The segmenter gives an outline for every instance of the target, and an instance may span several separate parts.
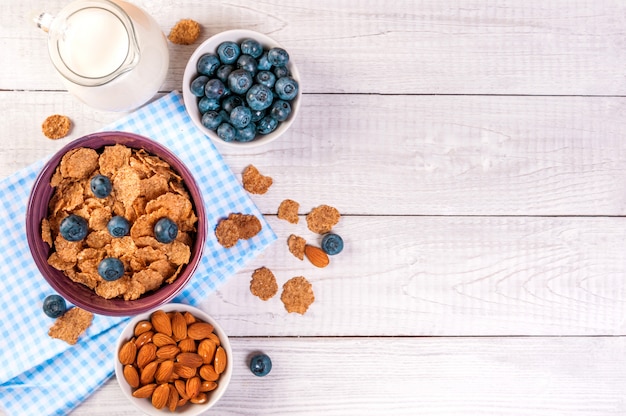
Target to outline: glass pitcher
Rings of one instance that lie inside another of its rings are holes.
[[[86,104],[96,109],[110,111],[130,111],[144,104],[157,93],[167,74],[169,63],[169,55],[166,37],[154,19],[137,6],[120,0],[77,0],[65,6],[57,16],[39,12],[34,18],[36,25],[48,33],[48,46],[50,58],[68,91]]]

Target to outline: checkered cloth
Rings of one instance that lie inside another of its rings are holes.
[[[105,382],[114,372],[114,345],[128,318],[95,315],[92,325],[74,346],[49,337],[47,333],[54,320],[42,313],[42,304],[45,297],[55,292],[42,277],[32,259],[25,234],[25,211],[30,190],[45,161],[40,161],[0,181],[0,225],[3,229],[0,245],[0,304],[2,308],[0,323],[0,407],[9,415],[66,415]],[[232,249],[224,249],[217,241],[213,233],[208,233],[203,258],[190,282],[174,301],[196,305],[250,259],[258,255],[275,240],[276,236],[211,142],[195,127],[186,113],[181,94],[175,91],[106,127],[102,131],[128,131],[152,138],[168,148],[180,158],[194,175],[203,195],[208,224],[214,224],[232,212],[255,214],[262,222],[262,231],[250,240],[241,241]]]

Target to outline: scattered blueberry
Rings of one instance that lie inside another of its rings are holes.
[[[272,72],[265,70],[261,71],[259,71],[254,78],[257,83],[265,86],[269,88],[273,88],[276,81],[276,77]]]
[[[105,280],[110,281],[114,281],[118,279],[124,275],[124,267],[123,263],[119,259],[111,257],[105,257],[98,265],[98,272],[101,277]]]
[[[243,128],[239,129],[237,129],[236,137],[235,139],[240,142],[247,142],[251,141],[255,138],[256,134],[256,125],[252,122]]]
[[[277,94],[280,99],[287,100],[291,100],[295,98],[298,92],[298,83],[290,76],[280,78],[276,81],[275,88]]]
[[[271,105],[270,110],[270,115],[279,121],[283,121],[287,119],[291,113],[291,107],[288,101],[282,100],[277,100]]]
[[[125,218],[121,216],[113,216],[107,224],[107,228],[111,236],[118,238],[124,237],[129,234],[130,229],[130,225],[129,221]]]
[[[251,117],[252,117],[250,108],[241,105],[241,106],[236,107],[231,111],[230,116],[230,123],[237,129],[241,129],[247,126],[251,121]]]
[[[204,95],[205,91],[205,86],[208,81],[209,81],[209,77],[205,75],[201,75],[193,79],[190,85],[190,89],[193,95],[197,97],[201,97]]]
[[[260,57],[263,53],[263,47],[259,42],[254,39],[249,38],[242,41],[240,47],[242,53],[252,56],[254,58]]]
[[[218,99],[224,95],[225,90],[225,86],[218,78],[214,78],[207,81],[205,86],[205,90],[204,94],[207,98],[212,99]]]
[[[271,65],[278,67],[282,67],[286,66],[289,60],[289,54],[282,48],[276,47],[270,49],[267,53],[267,58]]]
[[[106,198],[111,193],[112,189],[112,185],[110,179],[106,176],[98,174],[93,177],[90,182],[90,188],[94,195],[98,198]]]
[[[324,236],[321,243],[321,249],[329,255],[335,255],[339,253],[343,250],[343,246],[344,246],[342,238],[338,234],[329,233]]]
[[[223,120],[222,114],[212,110],[203,114],[201,121],[204,127],[210,130],[216,130],[222,122]]]
[[[175,240],[178,233],[178,226],[174,221],[167,217],[163,217],[157,221],[154,227],[154,231],[155,237],[158,241],[165,244],[170,243]]]
[[[218,137],[219,137],[226,142],[230,142],[234,140],[236,136],[236,130],[230,123],[224,122],[218,127],[217,132]]]
[[[221,64],[220,60],[217,55],[210,53],[202,55],[199,59],[197,63],[197,70],[200,74],[209,76],[213,75]]]
[[[253,77],[258,71],[258,64],[256,60],[250,55],[244,54],[239,57],[236,64],[238,68],[243,69],[249,72]]]
[[[66,310],[66,304],[65,300],[61,296],[54,294],[55,295],[50,295],[45,298],[43,304],[43,310],[46,315],[51,318],[57,318],[64,314]]]
[[[62,220],[60,226],[60,233],[63,238],[68,241],[74,242],[79,241],[85,238],[88,232],[88,225],[87,221],[83,218],[75,214],[71,214]]]
[[[270,116],[264,116],[257,124],[257,132],[261,134],[268,134],[275,130],[277,128],[278,124],[278,120]]]
[[[272,363],[270,357],[265,354],[259,354],[251,358],[250,364],[250,369],[253,374],[260,377],[264,376],[270,373],[272,367]]]
[[[241,50],[239,46],[236,42],[229,41],[225,41],[218,46],[217,51],[218,56],[222,63],[227,64],[231,64],[236,62],[241,53]]]
[[[249,72],[245,70],[240,68],[233,71],[229,74],[228,79],[228,85],[232,92],[238,94],[245,94],[250,87],[252,86],[253,82],[252,76]]]

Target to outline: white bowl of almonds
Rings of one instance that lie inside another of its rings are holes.
[[[135,316],[127,325],[121,334],[116,345],[115,371],[118,382],[123,392],[132,404],[145,413],[151,415],[159,415],[175,412],[182,415],[197,415],[205,412],[217,402],[227,389],[232,373],[232,351],[228,338],[216,321],[200,309],[188,305],[172,303]]]

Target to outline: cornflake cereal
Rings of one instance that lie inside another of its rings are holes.
[[[253,194],[265,194],[273,183],[273,179],[271,177],[262,175],[255,166],[249,165],[244,171],[242,175],[243,187],[249,192]]]
[[[339,212],[336,208],[326,205],[321,205],[311,210],[311,211],[306,217],[307,225],[310,230],[319,234],[324,234],[330,231],[334,225],[336,225],[341,217]]]
[[[68,134],[71,128],[71,122],[68,117],[63,115],[56,114],[50,116],[45,119],[42,125],[42,132],[46,137],[54,140],[63,138]]]
[[[275,276],[267,267],[261,267],[253,272],[250,284],[250,292],[254,295],[265,301],[273,297],[277,292],[278,288]]]
[[[215,234],[220,244],[226,248],[234,247],[240,239],[248,239],[253,237],[261,231],[262,226],[258,218],[251,214],[231,213],[227,218],[220,220],[215,229]]]
[[[305,252],[306,241],[304,238],[292,234],[289,237],[287,243],[288,243],[289,251],[296,257],[301,260],[303,260]]]
[[[180,176],[162,159],[146,152],[118,144],[105,147],[99,151],[89,148],[76,148],[65,154],[51,179],[51,186],[55,188],[48,207],[48,217],[41,222],[42,239],[52,247],[47,263],[61,271],[73,281],[86,286],[105,299],[118,298],[134,301],[144,294],[176,280],[184,265],[190,261],[192,245],[195,239],[197,219],[189,194]],[[88,235],[83,239],[75,242],[66,240],[60,233],[60,223],[72,213],[88,220]],[[156,222],[163,217],[168,217],[178,225],[178,234],[173,242],[165,244],[156,240],[153,229]],[[98,273],[98,265],[106,257],[118,258],[124,265],[124,275],[115,281],[104,280]],[[107,229],[108,221],[115,216],[122,216],[131,223],[129,235],[114,238]],[[103,198],[96,197],[91,189],[91,178],[97,175],[103,175],[110,179],[112,189],[109,195]]]
[[[86,329],[91,325],[93,318],[93,314],[90,312],[74,306],[58,318],[50,329],[48,333],[50,337],[62,340],[71,345],[76,344],[79,338]]]
[[[289,223],[296,224],[299,222],[298,211],[299,207],[299,203],[290,199],[284,199],[279,206],[277,216],[280,220],[281,219],[288,221]]]
[[[314,302],[315,298],[311,284],[305,277],[300,276],[289,279],[283,286],[283,291],[281,295],[281,300],[289,313],[294,312],[301,314],[305,313],[310,305]]]
[[[182,19],[176,23],[169,33],[168,38],[171,42],[175,44],[188,45],[192,44],[198,39],[200,32],[200,27],[199,23],[191,19]]]

